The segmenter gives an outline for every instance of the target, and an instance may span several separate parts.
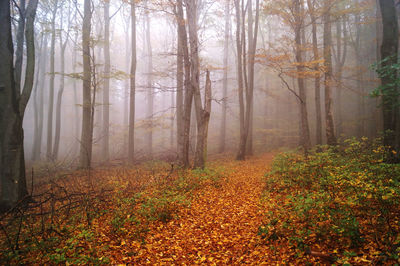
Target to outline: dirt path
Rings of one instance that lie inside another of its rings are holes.
[[[146,240],[146,243],[136,256],[129,258],[125,258],[124,262],[129,264],[174,265],[212,264],[223,265],[235,265],[243,263],[256,264],[265,263],[272,258],[265,245],[261,245],[257,233],[259,227],[261,223],[262,215],[258,207],[260,195],[263,187],[262,178],[266,172],[272,159],[272,155],[259,156],[244,162],[231,161],[221,162],[222,167],[233,170],[226,181],[220,188],[214,187],[200,191],[193,201],[191,207],[183,211],[179,219],[152,229],[150,234]]]

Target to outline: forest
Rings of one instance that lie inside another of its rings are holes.
[[[399,42],[400,0],[0,0],[0,264],[5,265],[242,265],[400,265],[400,77]]]

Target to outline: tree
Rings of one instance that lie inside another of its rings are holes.
[[[38,0],[33,0],[29,1],[25,14],[26,24],[25,34],[26,44],[26,55],[27,55],[24,86],[22,92],[17,89],[14,73],[13,58],[14,50],[11,29],[10,0],[6,1],[0,1],[0,58],[2,58],[2,64],[0,64],[0,162],[1,194],[1,208],[8,208],[15,204],[19,201],[25,199],[28,194],[26,186],[24,149],[24,132],[22,126],[23,119],[26,107],[30,97],[33,85],[33,78],[35,69],[34,23]]]
[[[327,145],[336,145],[337,143],[335,134],[333,118],[332,101],[332,92],[331,88],[332,84],[332,55],[331,51],[332,47],[332,39],[330,7],[331,5],[330,1],[326,1],[323,19],[324,27],[323,41],[324,47],[324,55],[325,77],[324,83],[325,91],[325,111],[326,129]]]
[[[134,160],[134,143],[135,111],[135,104],[136,82],[136,66],[137,62],[136,53],[136,19],[135,0],[131,0],[131,39],[132,37],[131,46],[131,59],[130,82],[130,94],[129,123],[128,146],[128,161],[132,163]]]
[[[222,88],[223,92],[222,107],[222,117],[221,130],[219,144],[219,152],[225,152],[226,132],[227,110],[227,101],[228,93],[227,89],[228,85],[228,66],[229,48],[230,26],[230,0],[225,0],[225,19],[224,40],[223,63],[223,83]]]
[[[322,145],[322,121],[321,98],[320,78],[321,79],[319,72],[319,65],[318,60],[320,60],[319,55],[318,45],[317,32],[317,20],[315,8],[315,0],[311,1],[312,0],[307,0],[307,4],[309,11],[311,21],[312,29],[312,38],[313,58],[315,62],[314,69],[316,73],[314,84],[315,90],[315,97],[316,119],[316,141],[317,145]]]
[[[56,117],[55,136],[54,143],[52,159],[57,159],[59,151],[60,140],[61,130],[61,123],[62,103],[62,99],[64,91],[65,85],[65,52],[68,42],[69,38],[70,20],[71,15],[70,14],[70,6],[67,13],[68,15],[67,22],[68,20],[66,36],[64,40],[63,31],[63,4],[60,7],[60,33],[59,37],[60,45],[60,86],[57,94]]]
[[[249,45],[248,50],[248,72],[247,74],[246,57],[246,39],[245,28],[246,10],[244,6],[244,1],[235,0],[236,24],[236,38],[237,60],[238,90],[240,114],[240,134],[239,147],[236,160],[245,160],[247,142],[250,130],[251,122],[253,100],[254,86],[254,68],[255,60],[254,60],[257,43],[259,16],[259,0],[256,0],[256,15],[254,23],[254,30],[253,25],[252,11],[248,11],[249,16],[248,21],[248,41]],[[252,1],[248,0],[248,8],[252,9]]]
[[[301,0],[293,0],[294,15],[294,22],[293,26],[295,35],[295,53],[297,73],[297,83],[299,91],[299,100],[301,123],[300,144],[306,153],[311,147],[311,142],[310,138],[308,117],[307,108],[307,100],[303,74],[304,71],[302,45],[303,45],[301,36],[304,25],[304,17],[302,13],[301,4]]]
[[[110,6],[110,0],[104,0],[104,76],[103,99],[103,122],[102,126],[103,138],[103,146],[102,155],[105,162],[109,161],[109,113],[110,101],[109,96],[110,92],[110,73],[111,69],[110,60],[110,16],[109,12]]]
[[[53,120],[54,98],[54,93],[55,71],[55,43],[56,33],[55,24],[58,6],[58,0],[55,0],[53,4],[51,22],[51,37],[50,60],[50,69],[49,92],[49,104],[48,108],[47,131],[47,151],[46,153],[47,159],[55,159],[52,157],[53,153]]]
[[[186,24],[183,11],[183,5],[182,0],[177,0],[176,11],[176,17],[178,28],[178,41],[182,50],[184,65],[184,83],[185,91],[183,107],[183,113],[182,118],[183,122],[182,129],[183,139],[181,148],[178,152],[180,152],[182,157],[181,162],[184,167],[189,167],[190,164],[189,159],[190,133],[191,115],[192,110],[193,94],[193,90],[191,84],[191,65],[189,57],[188,44],[187,35]]]
[[[383,34],[381,48],[381,58],[383,59],[380,64],[378,71],[381,81],[382,106],[383,116],[383,124],[385,133],[384,138],[384,144],[394,150],[399,151],[399,147],[396,143],[396,137],[395,135],[398,117],[398,89],[396,80],[398,79],[397,70],[394,66],[398,63],[398,37],[399,31],[395,6],[393,0],[379,0],[380,9],[381,11],[383,30]],[[395,159],[392,153],[390,161]]]
[[[91,0],[84,0],[84,11],[82,27],[82,39],[83,61],[83,97],[82,120],[81,145],[80,148],[80,166],[83,168],[90,168],[91,164],[92,150],[92,110],[91,87],[92,80],[91,79],[92,74],[91,63],[91,54],[90,50],[91,40],[91,20],[92,16],[91,5]]]
[[[146,54],[147,60],[147,68],[146,72],[147,80],[147,107],[146,114],[148,122],[148,130],[146,136],[147,147],[150,157],[152,156],[153,136],[153,124],[152,119],[153,121],[154,97],[154,92],[152,79],[153,71],[153,59],[151,42],[150,27],[150,19],[148,10],[145,10],[145,19],[144,23],[145,27]],[[145,0],[145,8],[147,9],[148,0]]]

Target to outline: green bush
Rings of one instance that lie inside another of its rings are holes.
[[[259,233],[263,238],[273,240],[279,238],[286,238],[292,246],[304,251],[313,245],[323,246],[344,256],[351,250],[358,250],[369,245],[370,249],[384,251],[379,253],[381,258],[397,258],[400,250],[400,225],[399,221],[400,213],[400,165],[384,163],[387,153],[387,149],[381,145],[379,139],[371,141],[365,138],[361,140],[352,139],[345,141],[345,145],[338,147],[322,147],[306,156],[295,153],[284,153],[277,156],[273,164],[272,169],[266,176],[266,188],[264,194],[265,201],[269,210],[265,216],[265,222],[260,228]]]

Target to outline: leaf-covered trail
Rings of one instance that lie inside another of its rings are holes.
[[[219,164],[230,170],[230,174],[220,188],[211,186],[198,192],[193,201],[191,207],[182,211],[180,218],[165,224],[158,224],[156,228],[151,228],[150,234],[146,239],[146,244],[142,246],[135,256],[125,256],[121,254],[121,262],[131,264],[168,264],[189,265],[198,263],[207,264],[236,264],[243,263],[260,264],[272,260],[271,253],[266,245],[261,245],[257,232],[261,223],[262,215],[259,211],[260,196],[263,187],[262,178],[266,172],[272,159],[272,155],[266,155],[259,157],[255,157],[244,162],[232,161],[224,161]]]

